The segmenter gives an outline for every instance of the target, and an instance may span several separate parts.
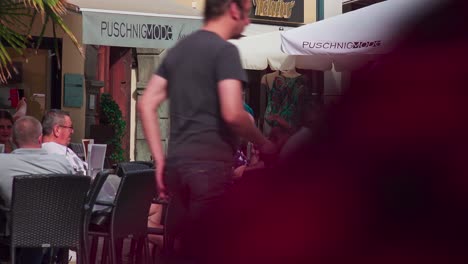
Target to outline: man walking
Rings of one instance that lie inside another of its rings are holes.
[[[247,80],[247,76],[241,65],[237,48],[225,40],[240,35],[245,26],[249,24],[250,0],[207,0],[205,4],[205,23],[203,28],[182,40],[168,52],[167,56],[149,82],[138,107],[147,141],[157,166],[156,178],[159,192],[162,197],[170,195],[172,205],[169,224],[175,224],[174,230],[169,226],[169,232],[185,232],[181,229],[189,222],[191,226],[199,222],[204,213],[218,202],[232,182],[232,173],[233,157],[238,137],[242,137],[258,145],[262,153],[272,153],[276,151],[275,146],[263,136],[250,120],[249,115],[243,108],[242,89]],[[170,110],[171,124],[167,160],[164,159],[157,110],[159,106],[166,98],[170,98]],[[163,173],[165,166],[167,170],[167,177],[163,179]],[[182,248],[184,243],[182,235]]]

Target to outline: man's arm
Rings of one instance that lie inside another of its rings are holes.
[[[167,98],[167,80],[157,75],[153,75],[146,87],[144,93],[138,103],[138,109],[142,123],[145,136],[153,157],[156,163],[156,178],[157,184],[161,198],[165,198],[166,194],[165,191],[165,187],[163,179],[163,174],[165,162],[161,140],[161,135],[159,123],[158,108],[163,101]]]
[[[228,79],[218,82],[218,92],[220,100],[220,105],[222,117],[225,121],[237,135],[246,139],[259,146],[261,151],[264,153],[274,153],[276,150],[271,142],[264,137],[260,131],[256,128],[254,124],[249,118],[249,114],[243,109],[242,90],[242,85],[239,80],[231,79]]]
[[[27,111],[27,106],[26,99],[24,96],[19,102],[16,108],[16,111],[14,115],[13,116],[14,121],[15,121],[20,118],[25,116]]]

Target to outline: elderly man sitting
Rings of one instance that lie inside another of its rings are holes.
[[[67,147],[70,143],[72,135],[74,131],[72,121],[68,112],[63,111],[61,110],[53,109],[46,112],[42,120],[43,132],[43,141],[42,148],[46,150],[49,153],[64,155],[71,165],[77,174],[87,174],[87,164],[81,159],[78,156],[74,151]]]
[[[88,164],[81,159],[73,150],[67,147],[70,143],[73,132],[74,132],[72,120],[68,112],[55,109],[53,109],[46,112],[42,120],[43,132],[43,139],[42,148],[46,150],[48,153],[59,154],[65,157],[73,168],[74,170],[74,174],[80,174],[87,175]],[[98,200],[111,202],[114,200],[117,189],[120,183],[120,178],[115,175],[110,175],[107,179],[98,195]],[[109,208],[106,206],[95,205],[94,210],[101,210]]]
[[[73,169],[63,155],[50,154],[45,150],[41,148],[42,138],[42,127],[40,122],[33,117],[29,116],[25,116],[18,119],[13,126],[13,141],[19,147],[10,154],[0,154],[0,166],[1,170],[0,179],[0,202],[3,207],[9,207],[11,203],[12,189],[12,185],[14,176],[36,174],[50,174],[54,173],[67,174],[73,174]],[[42,248],[35,249],[23,249],[18,252],[21,263],[41,263],[42,259]],[[1,220],[2,216],[0,216],[0,229],[5,228],[5,222]]]

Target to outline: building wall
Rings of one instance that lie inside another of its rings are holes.
[[[85,134],[84,130],[86,98],[83,98],[83,106],[80,108],[63,107],[63,75],[67,73],[84,74],[84,53],[82,56],[79,51],[70,39],[60,28],[56,27],[57,38],[58,37],[63,39],[61,66],[62,66],[62,110],[69,111],[74,124],[74,133],[72,136],[72,142],[81,142],[81,140]],[[77,39],[79,43],[82,43],[82,20],[81,15],[74,13],[69,13],[64,18],[65,23],[73,33]],[[39,21],[33,24],[33,29],[31,33],[34,37],[40,35],[42,23],[39,22],[41,16],[37,16],[35,20]],[[45,37],[53,37],[53,31],[50,23],[45,32]],[[56,63],[53,60],[52,63]],[[83,90],[83,95],[85,94]]]
[[[159,49],[136,49],[137,52],[138,68],[136,76],[136,92],[132,96],[132,100],[136,100],[132,108],[135,113],[136,118],[134,160],[151,160],[151,154],[144,135],[140,118],[136,110],[136,103],[141,95],[142,95],[147,83],[153,74],[155,69],[159,66],[161,59],[159,54],[163,51]],[[167,144],[169,136],[169,105],[167,101],[162,104],[158,110],[161,133],[162,144],[165,152],[167,152]]]
[[[314,0],[304,0],[304,23],[306,24],[314,22],[317,20],[316,17],[316,1]],[[340,1],[341,3],[341,0],[332,0],[335,1]],[[330,0],[325,0],[328,1]]]
[[[189,7],[193,7],[192,3],[193,4],[195,5],[196,9],[200,10],[204,10],[205,0],[176,0],[174,1],[182,5],[184,5]]]

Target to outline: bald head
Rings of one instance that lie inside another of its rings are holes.
[[[14,123],[13,128],[13,139],[15,143],[20,148],[41,148],[42,136],[42,128],[41,124],[38,120],[33,117],[29,116],[25,116],[20,118]]]

